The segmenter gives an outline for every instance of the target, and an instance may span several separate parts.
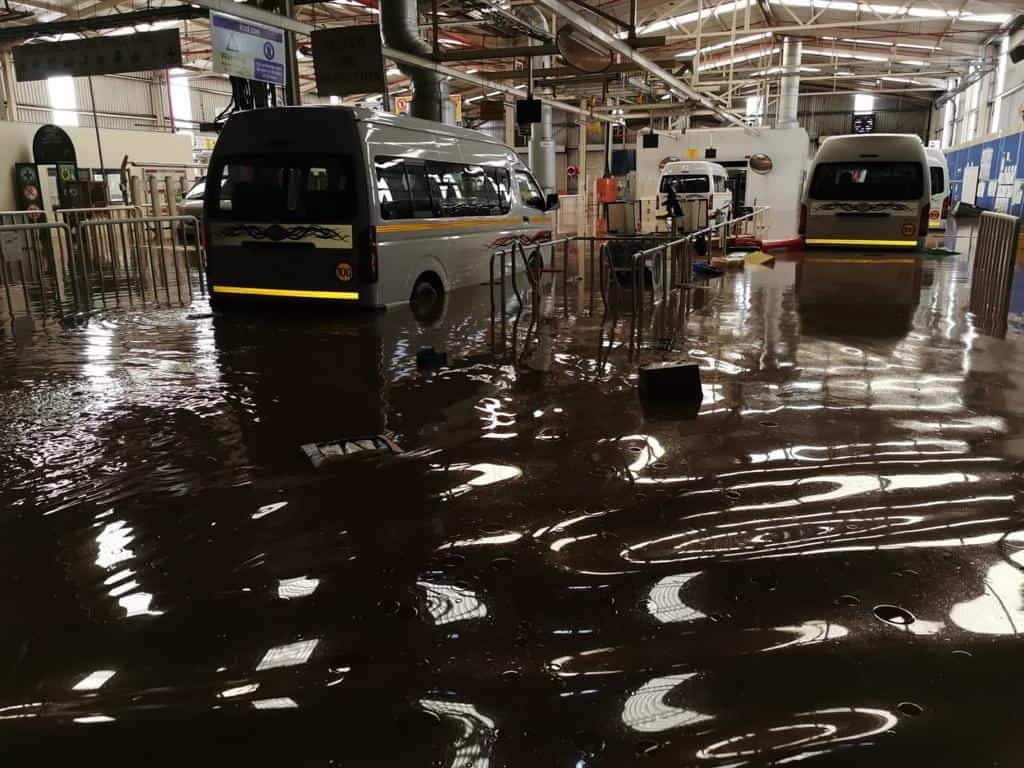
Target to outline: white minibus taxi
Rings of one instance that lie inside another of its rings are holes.
[[[660,213],[670,189],[674,191],[681,205],[684,201],[707,200],[708,222],[697,223],[702,227],[719,217],[723,219],[728,218],[732,205],[732,193],[727,187],[728,174],[725,168],[719,164],[706,161],[673,161],[665,164],[661,171],[656,202]]]
[[[924,145],[916,135],[892,134],[866,134],[831,137],[824,140],[810,167],[801,213],[801,230],[807,246],[903,248],[923,246],[928,230],[930,202],[930,178]]]
[[[929,230],[945,231],[949,212],[950,202],[948,178],[948,165],[945,154],[942,150],[934,147],[926,147],[926,154],[929,165],[931,192],[931,204],[929,216]]]
[[[229,119],[212,153],[207,180],[204,212],[209,286],[214,304],[243,299],[297,299],[381,307],[436,296],[455,288],[487,282],[492,251],[517,241],[527,244],[548,238],[554,229],[551,212],[558,207],[557,194],[545,197],[533,176],[511,148],[480,132],[367,109],[335,106],[265,108],[238,113]]]

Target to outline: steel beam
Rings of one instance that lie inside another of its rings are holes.
[[[594,24],[560,0],[538,0],[539,4],[558,14],[578,28],[642,67],[649,72],[663,81],[679,95],[686,97],[711,110],[725,121],[745,129],[749,128],[743,118],[731,111],[723,108],[711,99],[631,47],[623,41]]]
[[[150,10],[108,15],[79,19],[0,27],[0,41],[7,42],[57,34],[96,31],[126,27],[157,21],[178,20],[190,20],[206,16],[207,12],[192,5],[177,5],[157,8]],[[237,9],[239,5],[231,1],[230,5]]]

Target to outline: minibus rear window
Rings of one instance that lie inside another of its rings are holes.
[[[677,194],[700,193],[706,193],[710,191],[709,179],[708,175],[686,174],[678,175],[666,175],[662,177],[660,187],[660,193],[667,193],[670,185]]]
[[[931,194],[935,195],[943,193],[945,190],[945,174],[942,167],[930,166]]]
[[[355,206],[351,157],[341,155],[320,155],[289,154],[227,158],[213,172],[221,183],[212,185],[209,209],[213,216],[251,221],[274,221],[342,222],[353,220]]]
[[[862,162],[821,163],[816,167],[811,185],[810,198],[817,200],[855,200],[860,201],[915,200],[922,198],[924,181],[921,163],[873,161]]]

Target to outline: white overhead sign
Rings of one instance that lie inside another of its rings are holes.
[[[212,57],[213,71],[239,77],[283,86],[285,82],[285,54],[284,33],[281,29],[211,11],[210,20],[212,35]]]

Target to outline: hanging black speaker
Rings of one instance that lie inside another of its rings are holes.
[[[525,99],[517,99],[515,109],[516,123],[520,126],[539,123],[541,122],[542,108],[542,104],[538,99],[530,98]]]

